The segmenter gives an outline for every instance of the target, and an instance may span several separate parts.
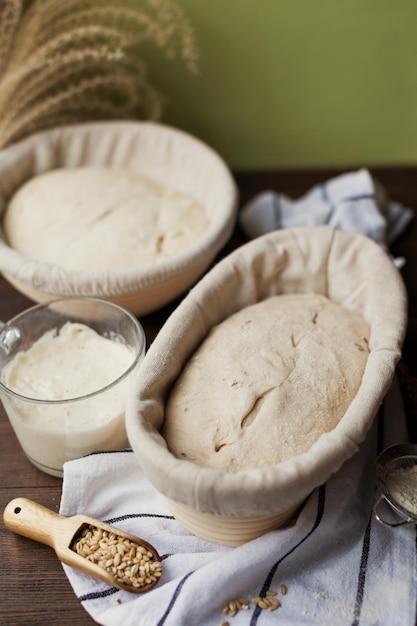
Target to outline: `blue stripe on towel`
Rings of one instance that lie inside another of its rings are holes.
[[[105,520],[106,523],[111,524],[129,519],[144,518],[153,518],[173,520],[176,519],[171,515],[166,515],[150,513],[136,513],[134,514],[126,514]]]
[[[367,199],[374,200],[375,200],[375,194],[371,193],[363,193],[365,194],[361,194],[349,196],[346,197],[341,199],[342,202],[355,202]]]
[[[118,592],[120,590],[119,589],[115,587],[111,587],[99,592],[94,592],[88,593],[78,597],[79,601],[82,602],[90,600],[98,599],[107,597],[112,595]]]
[[[373,517],[372,509],[364,536],[358,576],[358,582],[354,610],[354,618],[351,626],[359,626],[360,622],[360,617],[364,596],[366,576],[368,569],[368,562],[371,537],[371,533]]]
[[[313,525],[309,532],[295,545],[274,564],[267,576],[265,580],[259,595],[261,597],[265,597],[271,586],[272,581],[280,564],[293,553],[301,545],[310,537],[319,526],[322,520],[324,512],[326,486],[322,485],[318,490],[317,507],[317,514]],[[256,605],[250,622],[250,626],[255,626],[262,611],[260,607]]]
[[[165,612],[161,618],[158,622],[156,626],[163,626],[171,611],[184,585],[186,580],[195,572],[191,571],[183,577],[176,588],[172,597]]]
[[[363,539],[361,558],[359,568],[357,589],[354,608],[354,618],[351,626],[359,626],[360,622],[360,616],[363,603],[366,577],[368,569],[368,562],[371,539],[372,524],[374,519],[373,510],[371,510],[370,515]],[[382,451],[384,444],[384,420],[385,416],[384,407],[384,403],[382,403],[378,411],[377,418],[377,455]]]

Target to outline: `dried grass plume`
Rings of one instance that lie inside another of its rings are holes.
[[[136,118],[158,120],[161,113],[161,96],[148,80],[145,63],[138,57],[138,44],[152,42],[168,57],[180,56],[190,71],[196,71],[198,53],[193,31],[183,11],[171,0],[0,0],[0,149],[33,132],[62,124],[99,119]]]

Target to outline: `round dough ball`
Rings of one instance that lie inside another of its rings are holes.
[[[6,238],[10,246],[29,257],[59,265],[65,269],[91,271],[127,269],[151,264],[162,258],[173,256],[190,246],[205,233],[210,222],[202,206],[190,197],[167,188],[127,170],[104,167],[57,168],[28,180],[13,196],[6,210],[3,225]]]

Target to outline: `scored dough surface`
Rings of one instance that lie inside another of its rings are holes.
[[[142,266],[179,253],[199,239],[208,230],[209,220],[202,206],[189,196],[167,188],[139,175],[124,169],[87,167],[53,169],[28,180],[12,197],[6,210],[3,223],[6,238],[10,246],[29,257],[56,264],[67,269],[89,271],[132,268]]]
[[[274,296],[242,309],[213,328],[185,366],[168,397],[162,433],[171,452],[177,456],[204,466],[229,472],[275,464],[308,450],[320,435],[334,428],[342,417],[359,388],[369,352],[368,343],[369,329],[362,316],[318,294],[295,294]]]

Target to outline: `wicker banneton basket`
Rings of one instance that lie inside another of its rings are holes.
[[[209,219],[209,228],[199,240],[180,253],[145,266],[130,269],[91,272],[65,269],[60,266],[26,257],[8,245],[2,233],[0,239],[0,269],[12,285],[36,302],[43,302],[55,297],[78,295],[97,297],[115,302],[139,316],[154,311],[178,297],[204,273],[231,235],[236,221],[238,196],[236,185],[228,167],[218,154],[201,141],[179,130],[156,123],[121,121],[89,123],[63,127],[35,134],[0,151],[0,216],[4,211],[11,196],[21,185],[34,176],[58,167],[99,166],[114,166],[128,169],[176,191],[190,195],[201,204]]]
[[[228,545],[237,545],[286,523],[307,496],[341,467],[344,462],[356,452],[371,426],[379,406],[391,384],[400,354],[407,324],[407,300],[403,280],[388,255],[368,237],[324,227],[278,230],[245,244],[220,262],[198,282],[169,318],[150,348],[137,375],[127,409],[127,429],[130,442],[151,482],[165,497],[178,521],[197,536]],[[164,407],[171,387],[185,364],[211,327],[245,306],[276,294],[316,292],[361,313],[370,326],[369,355],[359,391],[337,426],[319,438],[308,451],[276,465],[229,473],[202,467],[170,453],[160,432],[164,419]]]

